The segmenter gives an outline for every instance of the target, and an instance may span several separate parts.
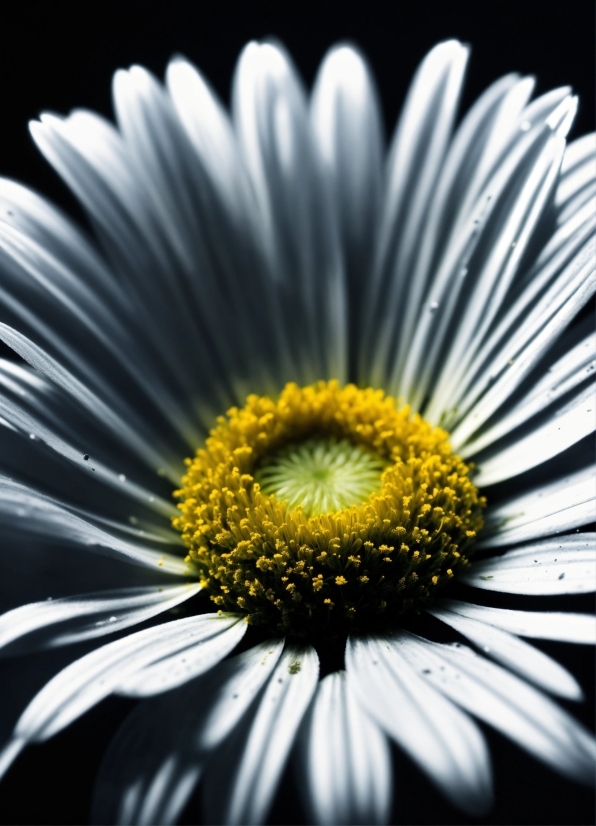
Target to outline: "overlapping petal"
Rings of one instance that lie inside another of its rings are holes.
[[[272,642],[254,647],[209,671],[205,676],[142,703],[127,718],[115,736],[103,760],[95,786],[92,813],[93,822],[129,824],[175,823],[203,772],[212,752],[237,725],[272,672],[281,654],[282,643]]]
[[[586,459],[561,470],[566,454],[594,431],[594,337],[586,323],[571,324],[594,293],[595,138],[591,134],[565,145],[578,103],[566,86],[531,101],[534,79],[509,75],[492,84],[455,128],[468,50],[455,40],[431,50],[414,78],[385,163],[381,120],[374,80],[361,53],[347,44],[330,49],[320,69],[310,102],[287,53],[276,42],[250,43],[241,54],[234,79],[232,119],[198,70],[180,56],[168,65],[165,87],[139,65],[116,74],[113,88],[117,127],[82,109],[64,118],[46,114],[30,128],[37,145],[81,201],[99,241],[100,249],[43,198],[11,181],[0,180],[0,336],[29,366],[0,360],[0,496],[2,571],[52,565],[63,599],[22,605],[0,617],[0,644],[7,653],[22,653],[91,639],[147,621],[199,592],[200,584],[177,585],[159,574],[190,575],[169,522],[175,511],[168,494],[182,473],[181,459],[200,445],[215,416],[253,392],[276,393],[287,382],[337,378],[382,387],[449,430],[455,450],[478,465],[474,482],[490,491],[481,547],[506,550],[468,566],[458,581],[486,591],[539,596],[584,593],[596,588],[595,534],[569,534],[593,520],[594,480]],[[256,823],[265,821],[297,734],[307,808],[314,823],[386,823],[392,796],[387,735],[409,754],[454,805],[477,817],[491,805],[492,775],[488,752],[475,715],[569,778],[590,782],[595,754],[592,736],[529,682],[566,699],[580,700],[583,691],[573,675],[519,636],[593,644],[594,618],[579,614],[515,610],[444,600],[429,611],[482,652],[431,642],[402,630],[387,637],[349,639],[345,672],[330,673],[320,684],[315,649],[266,642],[220,664],[243,638],[247,627],[237,615],[198,615],[144,629],[90,652],[57,673],[27,706],[0,758],[0,776],[28,742],[46,740],[111,693],[147,698],[124,724],[105,757],[93,802],[96,822],[174,823],[202,777],[208,822]],[[67,576],[64,553],[89,549],[135,565],[146,576],[119,589],[80,595],[74,586],[80,563]],[[494,487],[559,458],[559,476],[507,499]]]
[[[306,788],[306,800],[312,822],[320,824],[383,824],[388,822],[391,805],[391,761],[386,738],[371,718],[366,715],[347,684],[345,672],[335,672],[320,681],[304,734],[303,759]]]

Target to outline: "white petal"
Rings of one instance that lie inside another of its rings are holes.
[[[375,723],[362,711],[347,684],[345,672],[337,672],[328,675],[320,684],[308,718],[303,757],[307,786],[306,793],[312,822],[318,824],[384,824],[388,822],[391,809],[391,791],[392,779],[390,753],[385,737]]]
[[[581,137],[570,144],[566,150],[561,169],[561,176],[555,198],[555,204],[561,209],[591,182],[593,182],[596,176],[595,164],[596,160],[596,137],[593,133]]]
[[[40,149],[63,177],[89,214],[112,266],[126,286],[134,307],[134,325],[151,332],[145,340],[155,362],[154,368],[170,390],[172,412],[180,431],[190,444],[196,444],[202,436],[200,423],[207,424],[213,414],[210,405],[220,410],[231,398],[222,385],[221,375],[214,370],[212,349],[198,326],[192,320],[188,301],[184,302],[178,288],[181,264],[166,236],[153,206],[150,178],[139,173],[138,162],[122,137],[108,122],[90,112],[78,111],[64,120],[48,115],[42,115],[42,122],[31,124],[31,132]],[[190,351],[199,354],[190,372],[186,355]],[[203,383],[197,379],[202,373]]]
[[[471,563],[470,569],[460,576],[461,581],[476,588],[507,593],[542,595],[559,594],[588,593],[596,591],[596,550],[593,532],[563,536],[534,543],[496,557]]]
[[[367,285],[366,274],[370,271],[382,189],[382,167],[383,151],[381,117],[374,80],[363,58],[353,47],[340,45],[332,48],[324,58],[315,81],[311,103],[311,121],[325,170],[330,177],[335,210],[339,221],[346,258],[348,279],[350,286],[350,312],[357,318],[361,310],[362,294]]]
[[[40,449],[48,447],[69,463],[73,481],[79,473],[94,474],[93,478],[117,491],[117,499],[129,499],[129,506],[150,505],[151,509],[171,517],[177,513],[174,505],[157,494],[153,490],[136,483],[120,471],[128,467],[124,460],[116,470],[98,457],[93,450],[95,439],[86,439],[83,443],[87,452],[73,445],[77,434],[73,434],[73,441],[62,438],[56,430],[47,426],[41,417],[31,415],[24,404],[16,404],[5,394],[0,391],[0,413],[6,425],[26,439],[38,442]],[[18,470],[26,475],[28,469],[25,456]],[[105,444],[100,443],[97,450],[100,455],[104,454]],[[151,482],[155,484],[159,481],[156,474],[152,474]],[[92,454],[93,458],[91,463],[83,458]],[[173,532],[170,540],[176,541]]]
[[[210,752],[236,725],[274,668],[282,649],[282,643],[276,642],[260,645],[222,663],[202,677],[181,687],[138,704],[117,733],[103,758],[95,786],[92,804],[92,818],[95,823],[175,823],[202,773]]]
[[[240,624],[237,617],[226,617],[213,614],[187,618],[143,630],[106,645],[86,655],[68,666],[51,679],[29,704],[18,721],[12,739],[28,742],[46,740],[64,728],[119,687],[126,677],[172,653],[191,647],[200,639],[208,643],[215,637],[221,638],[222,648],[221,660],[228,652],[227,632],[234,631],[234,625]]]
[[[138,169],[138,175],[144,177],[161,232],[165,234],[176,260],[167,282],[180,326],[188,327],[188,340],[192,341],[194,327],[208,343],[206,357],[211,346],[216,352],[218,369],[240,399],[247,392],[249,374],[259,386],[263,383],[262,369],[275,358],[279,341],[271,337],[275,328],[267,302],[270,286],[264,282],[262,262],[255,259],[255,250],[250,248],[250,219],[254,206],[248,199],[235,205],[234,216],[230,215],[226,195],[220,196],[221,174],[214,178],[211,171],[216,160],[205,161],[205,152],[196,152],[196,129],[190,140],[172,101],[152,75],[138,65],[126,72],[120,71],[114,76],[114,99],[120,128]],[[262,346],[264,331],[269,335],[268,346]],[[243,175],[239,181],[244,184],[244,196],[249,192]],[[209,130],[210,121],[207,116],[203,133]]]
[[[467,233],[464,218],[468,217],[486,177],[512,133],[520,110],[532,90],[533,81],[527,78],[520,81],[515,75],[508,75],[491,85],[475,103],[465,117],[454,135],[429,207],[429,215],[424,231],[425,243],[421,245],[412,277],[415,300],[410,299],[410,313],[414,317],[427,290],[433,297],[440,292],[445,275],[437,256],[444,262],[456,238],[461,238],[462,232]],[[400,386],[405,385],[410,375],[420,375],[420,347],[412,346],[398,355],[398,367],[403,366],[405,375],[400,377]],[[417,326],[414,343],[429,334],[424,328],[429,326],[428,318],[421,318]],[[429,350],[425,346],[425,364],[428,360]],[[417,382],[414,393],[421,390]],[[456,283],[451,289],[457,289]]]
[[[538,119],[536,127],[526,133],[520,130],[519,111],[534,84],[529,77],[511,85],[515,79],[504,78],[481,97],[456,134],[431,209],[437,212],[425,234],[418,258],[418,267],[412,275],[417,302],[410,307],[410,338],[402,337],[401,352],[393,371],[394,386],[416,406],[420,405],[436,383],[434,377],[440,364],[445,361],[453,344],[453,323],[472,314],[486,287],[495,287],[495,294],[487,307],[477,331],[490,320],[501,292],[505,291],[521,256],[520,244],[525,245],[556,168],[548,168],[555,144],[549,146],[550,129],[543,130],[544,118]],[[437,419],[439,402],[437,397],[431,404],[431,415]],[[425,280],[429,281],[426,291],[422,289]],[[505,238],[511,232],[509,248]],[[492,98],[491,105],[483,112],[487,102]],[[446,371],[444,381],[450,380]]]
[[[346,661],[349,684],[366,710],[387,733],[407,752],[438,786],[454,805],[471,814],[480,814],[489,808],[492,795],[489,755],[482,735],[474,723],[423,681],[408,664],[402,655],[402,647],[397,645],[398,636],[385,639],[366,639],[350,638],[346,652]]]
[[[315,691],[318,675],[318,657],[312,648],[300,649],[287,647],[262,694],[247,736],[242,738],[242,743],[232,743],[233,753],[228,750],[219,764],[214,764],[215,774],[206,777],[205,802],[205,817],[208,822],[234,824],[257,824],[265,821],[299,725]]]
[[[485,528],[477,547],[482,548],[509,545],[563,532],[589,524],[594,520],[596,493],[596,483],[593,466],[588,466],[582,470],[530,491],[487,510]]]
[[[487,213],[481,235],[485,251],[466,276],[469,284],[465,308],[450,345],[434,390],[435,403],[429,415],[436,419],[440,401],[446,407],[456,404],[453,391],[460,381],[502,305],[521,263],[523,255],[550,196],[559,169],[565,142],[546,128],[538,141],[527,148],[528,157],[513,170],[515,156],[512,152],[499,172],[502,187],[505,180],[513,178],[515,185],[514,194],[506,190],[501,194],[496,187],[487,188],[482,207]],[[440,304],[438,312],[443,312],[441,305],[452,303],[451,296],[433,296]],[[498,209],[505,197],[508,209]],[[490,204],[485,204],[490,195]]]
[[[460,446],[463,435],[459,427],[452,434],[452,445],[461,455],[468,456],[477,453],[545,409],[549,405],[592,376],[596,367],[596,336],[590,335],[570,350],[555,363],[548,370],[521,400],[512,406],[508,405],[505,415],[500,417],[496,423],[478,437],[464,445],[463,452]],[[464,426],[470,421],[469,433],[478,426],[476,417],[479,412],[479,404],[464,421]],[[482,419],[488,418],[491,413],[490,407],[481,412]],[[509,387],[508,393],[524,378],[522,373],[516,380],[514,385]],[[535,353],[529,368],[537,361]],[[500,390],[501,401],[505,394]],[[506,372],[511,377],[512,370]]]
[[[150,662],[142,665],[131,674],[118,683],[114,692],[131,697],[146,697],[176,688],[210,669],[234,649],[242,639],[246,631],[246,623],[237,621],[223,633],[206,639],[198,635],[198,639],[193,639],[190,633],[185,647],[178,646]]]
[[[154,449],[115,412],[67,370],[35,344],[17,331],[4,324],[0,324],[0,339],[42,374],[64,390],[78,402],[96,419],[111,431],[118,441],[124,442],[130,448],[134,449],[139,457],[157,469],[162,466],[161,457],[155,453]]]
[[[594,230],[592,213],[587,210],[566,223],[551,237],[534,265],[520,281],[516,295],[511,297],[510,306],[477,352],[454,392],[453,403],[461,404],[466,412],[479,397],[497,381],[500,385],[497,403],[503,403],[509,394],[539,361],[551,345],[556,341],[594,292]],[[522,360],[521,368],[515,367],[513,384],[507,375],[521,356]]]
[[[477,619],[521,636],[572,643],[587,644],[596,644],[596,619],[595,615],[574,613],[527,611],[495,608],[452,600],[446,600],[440,603],[451,611],[473,619]]]
[[[483,487],[511,478],[544,462],[562,452],[594,431],[596,427],[596,406],[595,391],[596,385],[591,384],[570,401],[552,413],[544,424],[538,426],[530,433],[478,463],[479,467],[474,483]]]
[[[40,535],[47,540],[57,538],[77,543],[88,549],[176,575],[188,575],[188,566],[182,558],[170,553],[155,550],[140,542],[136,543],[110,533],[68,509],[56,501],[12,480],[0,476],[0,513],[3,517],[3,527],[6,532],[10,529],[15,532]]]
[[[219,196],[225,199],[225,204],[237,222],[245,222],[250,219],[243,213],[251,204],[248,182],[240,161],[235,138],[228,114],[202,74],[192,64],[177,56],[169,63],[166,76],[167,88],[180,121],[191,143],[217,186]]]
[[[234,81],[233,96],[234,121],[244,162],[252,183],[263,241],[272,276],[278,287],[279,308],[303,383],[333,376],[341,381],[345,374],[346,341],[345,295],[338,233],[332,217],[330,197],[314,145],[304,94],[289,58],[281,48],[269,43],[253,43],[247,45],[240,56]]]
[[[6,203],[8,218],[0,221],[0,256],[3,271],[2,298],[5,309],[3,320],[30,337],[74,372],[137,430],[145,435],[166,458],[180,449],[171,425],[177,425],[177,415],[168,382],[172,371],[164,370],[146,328],[140,327],[137,311],[110,270],[79,232],[48,204],[26,189],[0,178],[0,203]]]
[[[181,585],[158,586],[115,590],[82,595],[24,605],[0,615],[0,647],[10,646],[8,653],[29,653],[47,648],[52,648],[116,632],[164,612],[194,596],[200,589],[200,583]]]
[[[403,654],[424,680],[470,712],[491,725],[557,771],[576,781],[592,783],[594,779],[594,763],[596,752],[593,736],[569,715],[539,691],[500,667],[475,654],[471,650],[459,645],[450,646],[433,643],[411,635],[404,636],[398,643]]]
[[[581,688],[573,676],[553,659],[534,647],[520,640],[512,634],[485,623],[480,616],[473,618],[465,617],[442,606],[430,608],[429,613],[441,620],[469,639],[485,653],[532,682],[554,694],[572,700],[583,700],[583,694]]]
[[[393,138],[388,160],[388,182],[379,235],[377,257],[365,332],[365,346],[370,347],[377,341],[374,372],[369,380],[374,384],[384,384],[386,378],[384,365],[390,351],[393,325],[400,326],[406,305],[412,267],[416,260],[425,220],[450,139],[459,101],[468,54],[468,49],[457,41],[451,40],[439,44],[430,51],[420,66],[413,80]]]

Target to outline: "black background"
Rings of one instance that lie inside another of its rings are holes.
[[[594,11],[592,0],[490,0],[346,3],[342,2],[247,2],[243,4],[212,0],[149,2],[88,2],[80,3],[55,2],[3,4],[0,22],[0,103],[3,115],[0,136],[0,174],[20,180],[51,197],[78,220],[84,220],[77,204],[36,151],[27,131],[27,122],[46,109],[63,114],[80,105],[111,117],[110,83],[113,70],[139,62],[161,77],[172,53],[183,53],[200,67],[226,103],[236,57],[246,40],[274,35],[287,45],[308,86],[312,83],[319,62],[330,44],[345,39],[358,43],[368,57],[378,80],[388,135],[392,130],[411,75],[424,52],[438,41],[452,36],[471,43],[473,50],[464,100],[464,108],[497,76],[513,70],[537,75],[539,91],[570,83],[580,95],[580,108],[573,136],[593,129],[594,114],[593,63]],[[49,743],[32,747],[19,759],[0,786],[0,818],[3,823],[78,823],[86,821],[93,776],[111,734],[133,703],[110,698]],[[494,733],[487,732],[494,757],[497,803],[487,823],[594,823],[594,793],[561,779]],[[467,821],[446,803],[406,758],[396,752],[395,823],[458,823]],[[541,646],[574,672],[584,687],[589,700],[581,707],[571,709],[593,728],[594,658],[591,649],[553,644]],[[297,794],[287,776],[271,816],[271,822],[301,823],[303,817]],[[564,600],[570,609],[593,611],[593,599]],[[563,608],[562,602],[553,602],[536,607]],[[193,811],[185,812],[185,822],[193,822]]]

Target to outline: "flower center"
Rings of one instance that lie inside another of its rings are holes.
[[[361,504],[375,491],[381,488],[381,474],[387,463],[360,445],[355,445],[346,439],[314,438],[299,444],[287,446],[265,460],[262,465],[255,473],[255,479],[260,485],[262,493],[274,495],[292,509],[301,507],[307,516],[342,510],[353,505]]]
[[[245,612],[250,623],[267,625],[270,631],[303,638],[327,636],[338,637],[350,632],[390,629],[405,612],[427,605],[458,566],[466,565],[472,540],[482,525],[483,501],[470,478],[470,467],[451,451],[446,434],[378,390],[364,389],[331,381],[305,387],[288,384],[277,399],[250,395],[243,408],[232,408],[221,418],[193,459],[186,459],[188,470],[177,493],[181,515],[174,520],[200,576],[213,601],[224,610]]]

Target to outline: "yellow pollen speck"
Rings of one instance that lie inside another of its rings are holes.
[[[447,434],[381,391],[328,381],[305,387],[288,384],[277,399],[251,394],[242,408],[232,408],[217,420],[204,445],[189,461],[177,495],[180,515],[172,521],[182,535],[190,559],[212,600],[225,611],[243,611],[252,624],[267,624],[271,632],[306,637],[315,633],[334,635],[385,628],[405,612],[415,610],[433,598],[437,588],[450,579],[456,566],[467,564],[472,542],[482,526],[483,501],[470,478],[470,467],[451,451]],[[284,473],[307,468],[314,489],[320,476],[322,494],[311,497],[315,510],[284,500]],[[336,589],[341,586],[342,608],[330,613]],[[349,462],[352,476],[334,472]],[[356,499],[349,492],[353,478],[358,481]],[[260,485],[262,468],[269,468]],[[354,503],[337,508],[338,501]]]

